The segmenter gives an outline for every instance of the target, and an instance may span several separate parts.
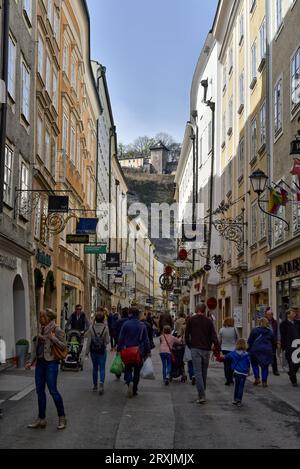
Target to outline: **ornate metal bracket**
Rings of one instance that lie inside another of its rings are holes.
[[[18,213],[26,218],[33,212],[38,205],[41,198],[41,191],[23,190],[15,188],[14,209],[14,218],[17,218]]]
[[[222,237],[227,240],[233,242],[237,244],[238,253],[242,253],[244,249],[244,245],[246,244],[245,239],[245,232],[244,234],[245,228],[249,225],[245,221],[244,212],[246,211],[243,209],[241,214],[235,218],[221,219],[213,221],[213,226]]]
[[[267,215],[273,218],[275,218],[279,220],[285,224],[287,226],[283,229],[286,231],[288,231],[290,230],[290,226],[289,222],[288,222],[284,219],[276,215],[266,211],[262,206],[261,203],[263,202],[267,202],[269,201],[264,201],[259,198],[258,199],[258,205],[261,211]]]

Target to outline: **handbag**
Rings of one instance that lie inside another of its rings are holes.
[[[51,353],[56,361],[61,361],[65,359],[68,353],[68,349],[66,345],[64,349],[61,349],[56,343],[52,343],[51,348]]]
[[[172,363],[175,363],[176,362],[176,358],[174,353],[170,347],[170,346],[166,338],[165,334],[163,334],[164,337],[170,351],[171,355]]]
[[[133,346],[124,348],[120,353],[122,361],[125,365],[129,366],[138,365],[142,363],[142,356],[140,350],[140,345],[138,345],[137,346]],[[142,327],[139,339],[139,344],[141,344],[140,343],[142,339],[143,329]]]

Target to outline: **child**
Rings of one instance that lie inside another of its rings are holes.
[[[230,360],[234,378],[235,382],[234,397],[233,405],[235,405],[240,408],[242,404],[243,393],[246,380],[250,370],[250,360],[249,355],[246,351],[247,347],[246,341],[243,339],[239,339],[236,344],[236,350],[226,355],[225,360]]]
[[[165,385],[168,385],[170,380],[172,368],[172,349],[175,344],[182,344],[182,339],[179,339],[171,335],[172,330],[170,326],[164,326],[163,333],[160,337],[160,354],[162,362],[163,370],[163,378]]]

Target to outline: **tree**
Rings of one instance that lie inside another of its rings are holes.
[[[138,137],[134,142],[132,146],[133,149],[136,154],[141,155],[148,157],[150,154],[150,147],[155,143],[154,140],[146,136],[142,136],[144,137]]]
[[[167,133],[161,132],[155,136],[155,141],[156,143],[160,141],[168,148],[173,144],[175,143],[173,137]]]
[[[121,142],[120,142],[118,146],[118,154],[120,157],[124,157],[126,155],[127,151],[127,146]]]

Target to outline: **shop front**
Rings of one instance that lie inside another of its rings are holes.
[[[58,323],[60,323],[62,328],[64,328],[66,321],[75,310],[75,306],[79,304],[83,305],[84,297],[84,284],[81,279],[65,272],[63,272],[58,269],[57,272],[57,286],[56,290],[57,294],[57,305]]]
[[[274,259],[273,264],[273,277],[275,281],[276,309],[277,316],[280,321],[285,320],[287,308],[294,306],[300,306],[300,247],[293,253],[291,253],[286,256],[282,256],[278,259]]]
[[[250,314],[248,320],[249,325],[251,329],[258,326],[259,322],[265,315],[265,311],[268,306],[271,306],[270,301],[270,271],[269,269],[265,271],[256,272],[248,276],[248,290],[249,298]]]

